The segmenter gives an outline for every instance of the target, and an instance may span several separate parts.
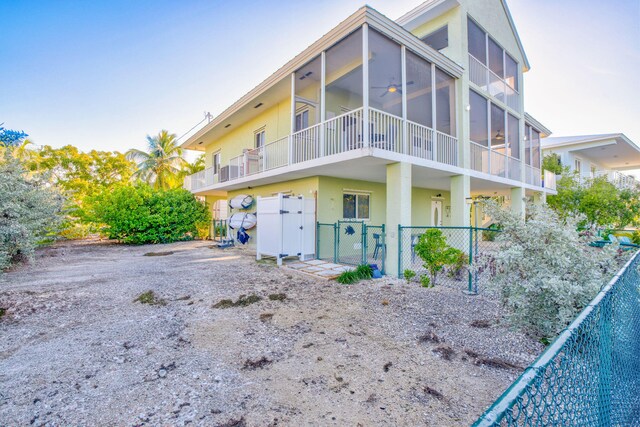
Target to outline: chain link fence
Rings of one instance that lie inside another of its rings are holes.
[[[316,251],[318,259],[341,264],[356,266],[360,264],[376,264],[380,270],[384,274],[386,254],[386,237],[384,225],[369,225],[362,221],[339,221],[333,224],[323,223],[317,223],[317,236]]]
[[[467,227],[442,226],[438,227],[430,226],[399,226],[398,232],[399,240],[398,265],[398,277],[402,278],[407,270],[415,273],[417,277],[423,274],[428,274],[423,262],[415,250],[421,236],[429,229],[437,229],[441,231],[448,245],[461,251],[467,256],[465,262],[455,266],[448,266],[438,275],[438,284],[459,288],[464,288],[471,293],[477,293],[479,289],[491,279],[492,272],[487,270],[481,270],[471,274],[470,264],[481,256],[486,257],[499,250],[499,245],[495,242],[495,238],[500,231],[496,229]]]
[[[639,272],[640,256],[638,251],[634,256],[573,322],[494,404],[486,411],[474,425],[478,427],[494,426],[573,425],[596,426],[639,426],[640,422],[640,278]]]
[[[211,236],[212,240],[218,242],[222,242],[226,238],[227,234],[227,220],[221,219],[223,220],[213,219],[212,222],[212,227]]]

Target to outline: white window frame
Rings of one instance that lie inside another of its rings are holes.
[[[343,191],[342,206],[342,213],[344,217],[344,197],[345,195],[355,196],[355,216],[351,218],[343,217],[344,220],[356,220],[369,221],[371,214],[371,193],[366,192],[350,191]],[[368,209],[369,215],[367,218],[363,218],[359,217],[358,212],[358,203],[359,197],[361,197],[365,195],[368,199]]]
[[[296,112],[295,117],[295,124],[296,132],[309,128],[309,125],[310,109],[307,107],[304,108],[300,109]],[[306,126],[303,127],[302,118],[305,113],[306,113],[307,117],[307,121]],[[301,126],[299,128],[298,125],[298,119],[300,116],[300,122]]]
[[[218,174],[220,172],[221,160],[221,154],[220,149],[212,154],[212,165],[214,172],[214,174]]]
[[[254,148],[258,148],[263,147],[266,143],[266,127],[264,126],[254,131]],[[258,141],[258,137],[260,137],[260,141]]]
[[[579,158],[574,158],[574,171],[578,172],[581,176],[582,172],[582,160]]]

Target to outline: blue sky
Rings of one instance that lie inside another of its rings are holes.
[[[204,110],[216,115],[321,36],[364,4],[362,0],[329,0],[320,2],[252,1],[165,1],[161,0],[59,1],[0,0],[0,16],[4,17],[0,32],[0,120],[6,127],[27,131],[36,144],[59,146],[72,143],[82,149],[121,150],[145,147],[145,136],[166,129],[181,135],[202,119]],[[527,111],[554,131],[555,135],[623,132],[640,145],[640,14],[640,0],[597,1],[593,0],[509,0],[509,5],[533,69],[525,75],[525,102]],[[418,4],[419,0],[369,0],[370,5],[394,20]]]

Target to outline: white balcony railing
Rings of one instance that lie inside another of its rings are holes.
[[[541,170],[530,165],[525,165],[525,183],[536,186],[541,186]]]
[[[213,174],[213,167],[185,178],[184,188],[194,191],[222,182],[230,181],[286,166],[296,164],[361,148],[369,147],[417,157],[453,166],[458,166],[458,153],[459,147],[457,138],[416,123],[406,122],[401,118],[370,107],[368,119],[369,127],[367,144],[364,129],[364,108],[359,108],[274,141],[259,148],[245,150],[242,154],[231,159],[227,165],[223,166],[218,174]],[[407,138],[403,138],[406,126]]]
[[[621,173],[621,172],[613,170],[601,170],[595,172],[595,177],[606,177],[608,181],[615,185],[617,187],[621,189],[635,189],[638,185],[638,181],[635,177]]]
[[[502,78],[489,69],[486,65],[469,53],[469,80],[485,92],[507,105],[511,109],[519,111],[520,107],[519,93],[514,89]]]
[[[556,190],[556,174],[550,171],[546,170],[544,170],[544,178],[543,185],[544,187],[552,190]]]

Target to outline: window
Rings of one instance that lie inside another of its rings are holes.
[[[321,67],[321,57],[318,56],[295,72],[295,110],[297,113],[296,117],[295,130],[297,131],[305,129],[314,124],[320,119],[320,101],[322,72]],[[302,117],[297,117],[302,113]]]
[[[214,174],[218,174],[220,170],[220,152],[215,152],[217,153],[214,153],[212,158],[213,168]]]
[[[503,49],[489,36],[488,43],[488,49],[489,69],[499,77],[502,78],[504,77],[504,64]]]
[[[349,110],[353,110],[363,106],[363,74],[362,69],[363,47],[363,40],[362,29],[358,29],[326,51],[325,80],[326,87],[325,94],[325,109],[327,118],[341,115],[343,106]]]
[[[411,121],[428,127],[432,127],[432,72],[431,64],[407,49],[406,56],[407,99],[407,119]]]
[[[305,110],[300,112],[296,114],[295,126],[295,130],[298,131],[305,129],[309,127],[309,110],[307,109]]]
[[[579,159],[574,159],[574,168],[576,172],[581,173],[581,160]]]
[[[507,117],[508,133],[508,152],[511,157],[518,159],[520,159],[520,149],[519,126],[519,120],[514,116],[509,113]]]
[[[525,126],[525,133],[524,137],[525,145],[525,164],[527,165],[531,165],[531,127],[528,123]]]
[[[518,79],[518,64],[510,55],[505,53],[505,80],[508,85],[512,88],[517,91],[519,90]]]
[[[254,133],[255,148],[259,148],[265,145],[265,132],[264,128],[262,128]]]
[[[532,143],[531,147],[532,155],[531,153],[532,159],[532,166],[539,169],[541,166],[541,161],[540,138],[540,132],[532,128],[532,133],[531,131],[532,139]]]
[[[449,135],[455,136],[455,79],[439,69],[436,69],[436,130],[437,130]]]
[[[487,100],[482,96],[470,89],[470,139],[476,143],[488,147],[488,113]]]
[[[595,178],[597,171],[597,170],[596,166],[593,166],[592,164],[591,169],[591,178]]]
[[[429,34],[421,39],[424,43],[437,50],[440,50],[448,47],[448,25],[445,26]]]
[[[402,78],[401,49],[400,45],[394,42],[385,36],[370,28],[369,33],[369,106],[399,117],[402,117]]]
[[[482,63],[486,65],[487,64],[486,49],[486,35],[484,31],[472,20],[468,17],[468,52]]]
[[[370,205],[370,194],[354,193],[343,193],[343,219],[356,219],[367,220],[369,219]]]
[[[505,144],[506,140],[505,127],[505,112],[503,109],[492,103],[491,106],[491,148],[495,151],[505,154],[507,154]]]

